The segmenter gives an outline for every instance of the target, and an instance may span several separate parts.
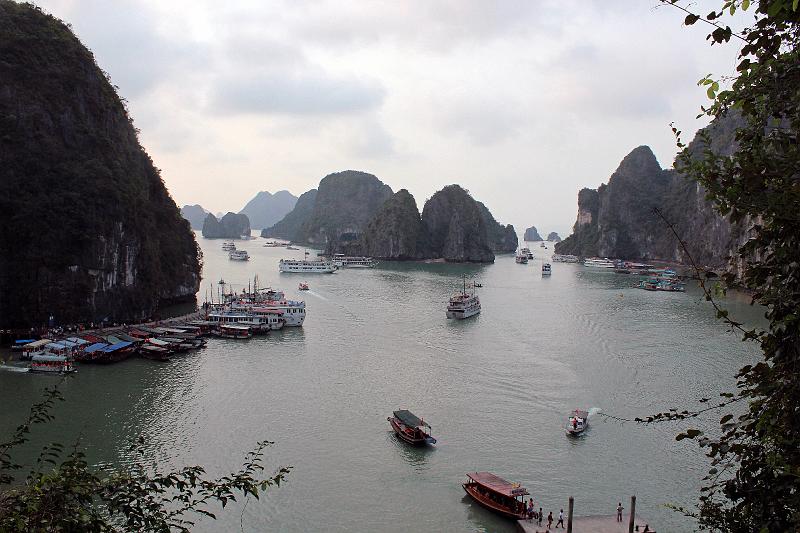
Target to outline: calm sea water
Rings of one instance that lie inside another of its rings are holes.
[[[276,441],[267,456],[267,468],[294,465],[287,483],[259,500],[227,507],[218,521],[200,520],[197,531],[408,531],[514,531],[514,525],[467,501],[459,484],[467,471],[487,470],[527,486],[546,512],[566,508],[569,495],[576,498],[576,515],[612,514],[618,502],[637,494],[637,509],[662,531],[691,531],[692,525],[663,504],[692,504],[707,463],[693,443],[674,441],[679,425],[640,426],[593,417],[588,432],[580,439],[567,439],[562,428],[569,410],[580,407],[628,418],[686,405],[732,386],[734,371],[758,355],[726,330],[694,287],[684,294],[652,293],[632,288],[633,278],[555,262],[551,278],[540,277],[541,259],[519,266],[512,256],[500,256],[493,265],[384,263],[371,270],[344,270],[331,275],[278,274],[277,258],[303,253],[263,247],[263,239],[236,243],[252,255],[250,263],[229,262],[220,242],[198,238],[204,251],[204,285],[199,298],[222,277],[239,289],[257,274],[262,285],[272,285],[308,302],[306,326],[244,341],[211,339],[206,348],[163,364],[136,359],[108,367],[84,366],[63,387],[67,401],[56,408],[56,421],[37,431],[38,441],[82,442],[93,463],[118,465],[129,462],[128,441],[141,434],[147,439],[150,457],[164,467],[203,463],[213,475],[233,470],[258,439]],[[44,386],[59,378],[23,373],[8,365],[0,371],[0,430],[16,426]],[[439,442],[433,449],[412,449],[396,441],[385,418],[398,408],[407,408],[429,421]],[[444,310],[449,295],[461,286],[462,273],[481,282],[482,314],[465,321],[447,321]],[[760,312],[730,295],[725,302],[735,316],[753,322]],[[711,428],[718,414],[694,423]],[[296,291],[299,281],[309,281],[310,292]],[[531,247],[540,258],[546,252],[535,244]]]

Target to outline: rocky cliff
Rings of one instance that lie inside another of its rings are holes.
[[[457,185],[450,185],[435,193],[425,204],[421,216],[423,227],[427,237],[426,257],[456,262],[490,262],[495,261],[487,231],[487,227],[480,206],[464,189]]]
[[[550,232],[547,237],[547,241],[557,243],[562,241],[561,237],[559,236],[557,232]]]
[[[543,240],[539,234],[537,229],[534,225],[525,230],[523,240],[531,242],[535,241],[539,241]]]
[[[197,204],[193,205],[184,205],[181,209],[181,216],[189,222],[192,229],[200,230],[202,227],[208,213],[202,206]]]
[[[202,235],[206,238],[213,238],[236,239],[246,236],[250,236],[251,232],[250,222],[246,215],[229,212],[220,219],[210,213],[207,215],[202,228]]]
[[[166,189],[157,169],[139,144],[131,119],[111,84],[90,53],[65,24],[31,5],[0,0],[0,229],[0,327],[45,325],[51,315],[56,323],[95,320],[131,320],[155,313],[159,307],[177,301],[193,300],[200,281],[199,251],[190,228]]]
[[[385,202],[365,228],[359,253],[369,256],[384,259],[403,260],[424,259],[427,247],[419,211],[412,195],[406,189],[401,189]]]
[[[688,260],[678,241],[661,218],[654,212],[657,207],[673,225],[688,245],[691,255],[698,264],[712,268],[724,268],[728,263],[728,258],[745,239],[745,228],[731,225],[728,219],[719,215],[705,198],[704,189],[673,170],[663,170],[648,147],[640,146],[627,155],[607,183],[595,189],[582,189],[578,196],[578,215],[572,234],[556,246],[557,253],[645,260],[659,260],[682,263]],[[715,149],[730,151],[737,119],[733,117],[718,121],[709,127]],[[699,151],[698,138],[692,144],[694,150]]]
[[[267,238],[278,238],[297,242],[300,239],[301,229],[312,213],[316,201],[317,189],[313,189],[301,195],[295,204],[294,208],[279,221],[272,226],[261,231],[261,236]]]
[[[498,253],[511,253],[515,252],[518,246],[518,238],[513,225],[503,225],[497,222],[487,207],[482,202],[477,202],[482,217],[487,230],[487,235],[492,251]]]
[[[273,194],[267,191],[261,191],[243,207],[240,213],[247,216],[252,227],[260,229],[269,228],[282,219],[294,208],[297,202],[298,198],[287,191],[283,190]]]

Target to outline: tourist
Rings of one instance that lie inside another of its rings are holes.
[[[622,508],[621,502],[619,502],[617,508],[617,522],[621,522],[623,521],[622,516],[623,506]]]
[[[539,508],[538,517],[538,525],[541,525],[543,520],[543,512],[542,508]]]
[[[532,499],[530,499],[528,505],[527,513],[528,515],[528,519],[531,520],[533,519],[535,513],[534,508],[534,503]]]
[[[643,533],[650,533],[649,525],[647,524],[645,524],[645,529],[644,527]]]
[[[563,529],[564,527],[564,516],[563,509],[561,509],[559,514],[559,518],[557,524],[556,523],[556,528],[560,527],[558,526],[560,525]]]
[[[552,525],[553,520],[553,516],[552,511],[550,511],[547,518],[547,529],[550,530]]]

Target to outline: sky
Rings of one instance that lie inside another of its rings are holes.
[[[519,233],[533,224],[542,232],[569,233],[577,215],[577,191],[606,182],[624,156],[639,145],[650,145],[662,166],[671,166],[676,150],[669,123],[691,133],[707,122],[695,118],[707,98],[696,82],[707,74],[730,75],[735,71],[737,46],[708,46],[705,27],[683,25],[684,13],[653,0],[515,0],[259,1],[43,0],[38,5],[71,25],[127,102],[142,143],[155,162],[177,205],[198,203],[212,212],[238,211],[259,191],[288,190],[299,197],[329,173],[350,169],[371,172],[396,191],[405,187],[415,196],[420,211],[426,199],[447,184],[458,183],[487,205],[499,222],[514,224]],[[700,0],[692,4],[704,13],[721,4],[718,0]]]

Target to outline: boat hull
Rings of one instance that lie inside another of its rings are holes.
[[[527,518],[527,513],[523,512],[516,512],[506,507],[501,505],[478,492],[475,485],[464,483],[462,486],[467,494],[475,500],[480,505],[496,513],[511,519],[520,520]]]
[[[469,318],[476,315],[480,313],[481,309],[479,307],[475,309],[453,310],[447,310],[446,315],[448,319],[457,319],[459,320]]]

